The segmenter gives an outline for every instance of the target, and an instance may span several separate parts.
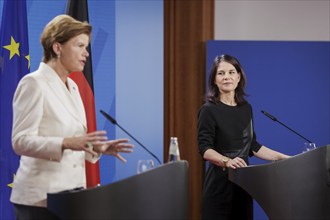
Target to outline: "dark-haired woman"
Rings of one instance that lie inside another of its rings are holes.
[[[289,156],[270,149],[257,142],[254,130],[252,108],[246,99],[245,87],[246,81],[246,76],[239,61],[235,58],[229,55],[216,56],[211,68],[208,84],[209,91],[206,97],[206,102],[200,109],[198,116],[198,135],[199,151],[205,161],[210,162],[206,175],[204,183],[202,199],[202,220],[229,219],[233,220],[244,219],[253,219],[253,200],[244,190],[228,180],[228,173],[227,168],[235,169],[241,167],[246,167],[248,164],[248,156],[254,156],[266,160],[273,161],[285,159]]]

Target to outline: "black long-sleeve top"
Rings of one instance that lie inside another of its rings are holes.
[[[229,106],[221,102],[217,103],[207,102],[200,109],[198,116],[198,135],[199,151],[202,156],[204,155],[205,151],[211,148],[220,153],[232,158],[239,156],[243,158],[247,161],[248,157],[253,155],[253,151],[257,152],[261,146],[256,140],[256,136],[253,127],[253,118],[251,105],[247,103],[239,106]]]

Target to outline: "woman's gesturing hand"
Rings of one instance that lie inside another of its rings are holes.
[[[64,138],[63,143],[62,142],[63,149],[69,149],[77,151],[85,151],[93,155],[93,156],[97,156],[97,152],[93,151],[94,150],[90,147],[91,145],[94,147],[102,146],[107,139],[108,139],[106,135],[106,131],[96,131],[88,133],[86,135],[75,137],[68,137]]]
[[[79,151],[84,151],[93,155],[93,156],[97,156],[99,153],[116,156],[119,159],[124,162],[127,162],[126,159],[119,154],[120,152],[129,153],[133,152],[132,148],[134,147],[133,145],[128,143],[128,139],[107,140],[106,131],[96,131],[94,132],[90,132],[83,136],[76,137],[72,137],[64,138],[63,143],[63,149],[69,149]]]
[[[127,160],[123,157],[120,155],[120,152],[126,153],[130,153],[133,152],[133,145],[128,143],[129,140],[127,139],[119,139],[115,140],[111,140],[102,142],[103,144],[103,145],[99,147],[95,147],[94,145],[94,150],[100,153],[106,154],[108,155],[112,155],[124,162],[127,162]]]

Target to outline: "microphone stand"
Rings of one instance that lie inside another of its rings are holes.
[[[276,118],[265,111],[262,110],[261,112],[272,120],[279,123],[280,124],[296,134],[297,135],[299,136],[310,143],[315,143],[311,141],[306,138],[292,129],[287,126],[281,122]]]
[[[159,164],[162,164],[158,157],[155,155],[149,150],[141,143],[127,131],[121,126],[117,123],[117,121],[105,112],[102,110],[99,111],[104,115],[104,117],[107,119],[113,124],[116,125],[128,135],[134,140],[145,150],[152,156],[156,159]]]

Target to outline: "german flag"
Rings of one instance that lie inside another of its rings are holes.
[[[90,45],[88,47],[89,56],[87,59],[84,70],[83,72],[74,72],[70,74],[70,78],[71,78],[77,83],[82,99],[85,108],[87,123],[87,128],[88,132],[96,131],[96,114],[95,110],[94,89],[93,83],[92,64],[92,56]],[[67,14],[80,21],[85,21],[89,22],[88,9],[88,5],[87,0],[67,0],[66,14]],[[99,163],[92,164],[86,160],[86,175],[87,187],[93,187],[97,186],[100,182],[100,178]]]

